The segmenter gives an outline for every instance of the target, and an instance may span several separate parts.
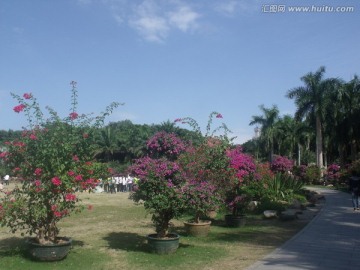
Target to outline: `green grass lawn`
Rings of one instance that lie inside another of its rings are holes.
[[[166,269],[218,269],[226,267],[228,269],[243,269],[261,258],[283,243],[301,229],[307,223],[299,220],[284,222],[275,219],[267,220],[255,215],[248,217],[246,226],[239,228],[231,228],[225,227],[222,214],[213,220],[209,237],[198,238],[186,236],[183,225],[183,220],[175,220],[172,231],[180,234],[180,246],[176,253],[168,255],[158,255],[150,253],[147,247],[145,235],[155,232],[150,217],[141,205],[136,205],[128,198],[128,193],[106,194],[92,194],[82,193],[83,202],[94,206],[93,211],[86,210],[80,214],[71,216],[60,223],[60,236],[73,237],[73,247],[68,256],[63,261],[47,263],[32,261],[25,252],[24,239],[19,233],[11,234],[7,228],[0,228],[0,269],[22,270],[61,269],[93,270],[106,269],[135,269],[139,270]]]

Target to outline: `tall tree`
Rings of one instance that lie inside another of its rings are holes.
[[[118,141],[116,135],[116,133],[114,127],[110,125],[100,130],[96,140],[97,147],[96,156],[100,156],[103,157],[106,162],[113,160],[114,153],[118,150]]]
[[[273,105],[272,108],[265,108],[264,105],[260,105],[259,109],[260,108],[263,114],[263,115],[252,116],[252,121],[248,124],[252,125],[259,124],[261,127],[261,132],[260,137],[262,137],[266,142],[266,147],[269,154],[269,161],[272,162],[272,158],[274,153],[274,137],[276,130],[276,124],[279,119],[279,111],[276,105]]]
[[[311,115],[315,118],[316,124],[316,153],[317,165],[320,169],[324,167],[323,156],[323,128],[322,124],[324,116],[325,109],[331,101],[329,98],[329,94],[338,82],[338,80],[332,78],[328,79],[324,79],[325,67],[321,66],[315,73],[311,72],[301,77],[301,82],[303,80],[304,86],[297,87],[288,91],[286,96],[291,99],[295,99],[295,103],[297,107],[295,118],[300,120],[307,116]]]

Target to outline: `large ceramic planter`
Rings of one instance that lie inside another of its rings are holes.
[[[203,237],[207,236],[210,230],[211,221],[203,221],[199,223],[184,222],[185,227],[187,235],[197,237]]]
[[[43,261],[58,261],[64,259],[70,251],[72,243],[72,239],[71,238],[63,237],[58,237],[59,243],[45,245],[35,242],[34,238],[30,238],[26,240],[26,242],[28,249],[30,255],[33,259]]]
[[[217,211],[215,210],[210,210],[212,211],[208,211],[206,214],[207,217],[211,219],[215,219],[217,215]]]
[[[176,252],[179,246],[179,235],[175,234],[176,233],[172,233],[167,235],[167,237],[163,238],[159,238],[158,239],[157,234],[151,234],[147,236],[148,244],[152,253],[161,254],[170,254]]]
[[[245,225],[246,223],[246,219],[245,215],[240,215],[236,216],[232,215],[225,215],[225,220],[226,226],[231,227],[240,227]]]

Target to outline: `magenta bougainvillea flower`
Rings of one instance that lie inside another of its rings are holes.
[[[32,98],[32,94],[30,93],[24,93],[23,95],[24,99],[28,99],[27,100]]]
[[[26,105],[22,104],[16,106],[12,109],[17,113],[21,112],[25,109]]]
[[[71,120],[74,120],[78,118],[78,113],[74,112],[71,112],[73,113],[69,113],[71,114],[69,115]]]

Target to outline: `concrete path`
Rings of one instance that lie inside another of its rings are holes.
[[[340,191],[325,189],[315,189],[325,196],[325,204],[317,215],[305,228],[279,248],[264,258],[248,268],[246,270],[286,270],[305,269],[328,270],[360,270],[360,211],[353,211],[351,200],[351,195]]]

